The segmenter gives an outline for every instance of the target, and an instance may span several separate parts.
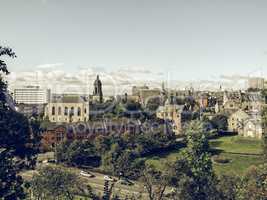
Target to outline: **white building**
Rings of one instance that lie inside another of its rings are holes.
[[[25,86],[23,87],[15,88],[13,92],[13,96],[16,103],[19,104],[45,104],[49,102],[50,94],[50,90],[40,88],[39,86]]]
[[[85,98],[79,96],[71,95],[65,95],[61,96],[54,96],[50,102],[46,105],[45,112],[45,117],[49,119],[50,122],[64,123],[77,122],[85,122],[89,120],[89,105],[88,100],[87,102]]]

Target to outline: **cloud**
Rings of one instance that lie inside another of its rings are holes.
[[[232,81],[241,80],[246,80],[250,77],[247,76],[235,75],[221,75],[220,78],[223,79]]]
[[[49,69],[56,68],[64,66],[64,63],[56,63],[52,64],[44,64],[36,66],[37,69]]]
[[[123,67],[118,70],[119,71],[126,73],[135,73],[148,74],[152,74],[153,72],[147,69],[144,68],[146,67]]]

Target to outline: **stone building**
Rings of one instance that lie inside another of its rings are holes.
[[[89,104],[86,100],[86,99],[80,96],[68,95],[63,95],[61,96],[54,96],[51,101],[47,105],[45,109],[45,117],[47,117],[48,118],[50,122],[64,123],[77,122],[81,122],[88,121],[89,117]]]
[[[159,106],[156,113],[157,118],[166,120],[170,120],[173,124],[173,130],[176,135],[181,134],[182,128],[182,115],[184,106],[170,103],[167,99],[164,106]]]
[[[161,90],[156,88],[154,89],[149,89],[149,87],[148,86],[144,86],[136,87],[138,86],[133,86],[132,91],[132,96],[138,97],[137,99],[139,100],[142,105],[146,105],[149,100],[149,99],[157,97],[160,97],[161,95]]]
[[[228,119],[228,127],[229,131],[235,132],[239,132],[243,127],[245,120],[249,119],[250,118],[248,114],[242,110],[241,109],[237,111],[230,115]]]
[[[230,116],[228,120],[228,127],[229,131],[232,131],[238,133],[238,135],[246,137],[261,138],[263,134],[263,128],[261,118],[261,114],[257,112],[248,112],[248,113],[242,110],[239,110],[231,115]]]
[[[100,103],[103,103],[103,96],[102,87],[102,83],[100,79],[99,80],[99,75],[97,75],[97,77],[95,81],[94,82],[93,98],[93,101],[96,101]]]
[[[241,130],[239,134],[245,137],[249,137],[258,138],[258,139],[262,138],[263,133],[263,129],[262,125],[261,120],[256,120],[258,119],[249,118],[251,119],[247,119],[244,123],[243,129]]]

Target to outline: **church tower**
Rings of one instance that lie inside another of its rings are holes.
[[[96,96],[98,100],[101,104],[103,102],[103,98],[102,87],[101,79],[100,81],[99,76],[98,74],[97,77],[95,81],[94,82],[94,88],[93,95],[95,98]]]

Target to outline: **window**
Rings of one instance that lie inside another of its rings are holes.
[[[77,114],[79,116],[81,116],[81,109],[82,108],[78,107]]]
[[[64,111],[64,115],[67,116],[68,114],[68,107],[65,107]]]
[[[58,115],[61,115],[61,107],[58,107]]]
[[[71,107],[70,114],[70,116],[73,116],[74,114],[74,107]]]
[[[85,107],[84,111],[85,115],[87,111]]]
[[[52,115],[55,115],[55,107],[53,105],[52,110]]]

